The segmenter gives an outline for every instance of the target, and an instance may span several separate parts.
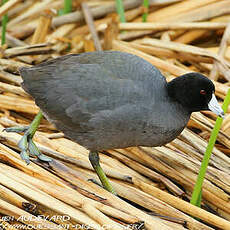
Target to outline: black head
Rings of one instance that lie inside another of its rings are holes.
[[[211,80],[199,73],[193,72],[195,73],[189,73],[176,78],[169,82],[167,86],[169,96],[174,100],[175,100],[181,104],[190,112],[194,112],[204,110],[211,110],[219,115],[223,116],[223,112],[216,99],[214,95],[215,87]],[[211,107],[215,107],[214,109]]]

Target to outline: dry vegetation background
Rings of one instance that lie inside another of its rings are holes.
[[[140,23],[143,9],[141,0],[124,0],[125,12],[127,23],[120,24],[116,12],[114,0],[96,0],[86,1],[81,6],[82,1],[73,1],[73,13],[57,17],[57,10],[63,8],[63,0],[45,0],[41,1],[31,0],[11,0],[0,8],[0,16],[8,12],[9,22],[7,26],[6,44],[1,48],[0,69],[0,139],[0,203],[1,229],[16,229],[15,223],[25,227],[42,225],[41,229],[80,229],[90,225],[92,229],[102,229],[103,224],[108,229],[144,229],[173,230],[194,229],[199,230],[222,229],[230,230],[230,137],[230,114],[226,114],[210,163],[203,188],[203,196],[202,209],[189,205],[189,201],[200,165],[216,116],[208,112],[194,113],[187,127],[178,138],[166,146],[154,148],[132,148],[113,150],[100,154],[101,164],[120,197],[115,197],[96,184],[97,178],[88,160],[87,150],[66,138],[44,119],[34,139],[41,151],[54,159],[49,165],[35,160],[28,167],[20,158],[17,145],[21,134],[1,132],[6,127],[29,124],[38,110],[31,97],[24,92],[20,86],[21,78],[18,73],[18,67],[31,65],[69,53],[77,53],[105,49],[111,49],[129,52],[144,58],[159,68],[168,80],[176,76],[193,71],[201,72],[213,80],[216,87],[216,94],[221,104],[225,98],[230,82],[230,50],[228,46],[230,31],[230,0],[150,0],[148,23]],[[34,219],[36,215],[42,215],[48,218]],[[70,216],[63,220],[62,216]],[[2,218],[9,215],[10,219]],[[32,216],[32,219],[22,218]],[[70,224],[65,226],[59,224]]]

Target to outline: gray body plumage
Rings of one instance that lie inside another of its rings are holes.
[[[73,140],[91,150],[102,150],[127,147],[132,146],[158,146],[169,142],[178,136],[187,123],[190,115],[180,104],[170,99],[167,93],[167,83],[164,77],[156,68],[146,61],[136,56],[130,54],[112,51],[100,52],[86,53],[78,55],[67,55],[30,68],[21,68],[20,72],[24,81],[23,88],[34,98],[36,103],[42,110],[47,118],[60,130],[67,136]]]

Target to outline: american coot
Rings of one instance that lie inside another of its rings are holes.
[[[210,110],[222,117],[224,112],[219,105],[214,94],[215,88],[211,80],[198,73],[189,73],[179,77],[167,83],[165,78],[158,69],[143,59],[131,54],[113,51],[81,53],[63,56],[30,68],[21,68],[20,72],[24,81],[22,87],[31,95],[46,117],[51,122],[68,137],[90,150],[89,159],[97,172],[104,187],[113,192],[99,165],[99,159],[97,151],[118,148],[123,148],[131,146],[159,146],[170,142],[180,134],[186,125],[192,112],[203,110]]]

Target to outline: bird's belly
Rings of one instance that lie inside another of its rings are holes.
[[[177,129],[167,130],[161,131],[157,133],[154,130],[152,133],[148,133],[148,135],[143,135],[143,137],[138,139],[137,142],[137,146],[148,146],[150,147],[161,146],[170,142],[173,140],[183,131],[184,127],[184,126]]]
[[[94,128],[87,130],[83,130],[76,126],[71,126],[67,125],[60,121],[54,120],[49,120],[68,137],[74,141],[90,150],[103,150],[123,148],[137,146],[147,146],[151,147],[164,145],[164,144],[168,143],[174,139],[181,133],[184,128],[186,124],[188,119],[178,125],[176,122],[170,122],[170,125],[165,127],[157,125],[153,123],[145,123],[128,124],[120,125],[112,123],[104,128],[103,126],[101,130],[98,126],[98,128]],[[173,127],[171,125],[173,123]]]
[[[113,132],[103,133],[103,135],[98,131],[95,133],[79,133],[75,132],[70,134],[68,131],[64,130],[63,131],[66,135],[74,141],[90,150],[103,150],[123,148],[138,146],[150,146],[148,147],[160,146],[170,142],[178,136],[182,131],[184,127],[179,128],[181,129],[173,130],[163,131],[156,133],[156,129],[154,132],[143,133],[143,132],[138,133],[134,132],[122,132],[116,131],[114,134]]]

